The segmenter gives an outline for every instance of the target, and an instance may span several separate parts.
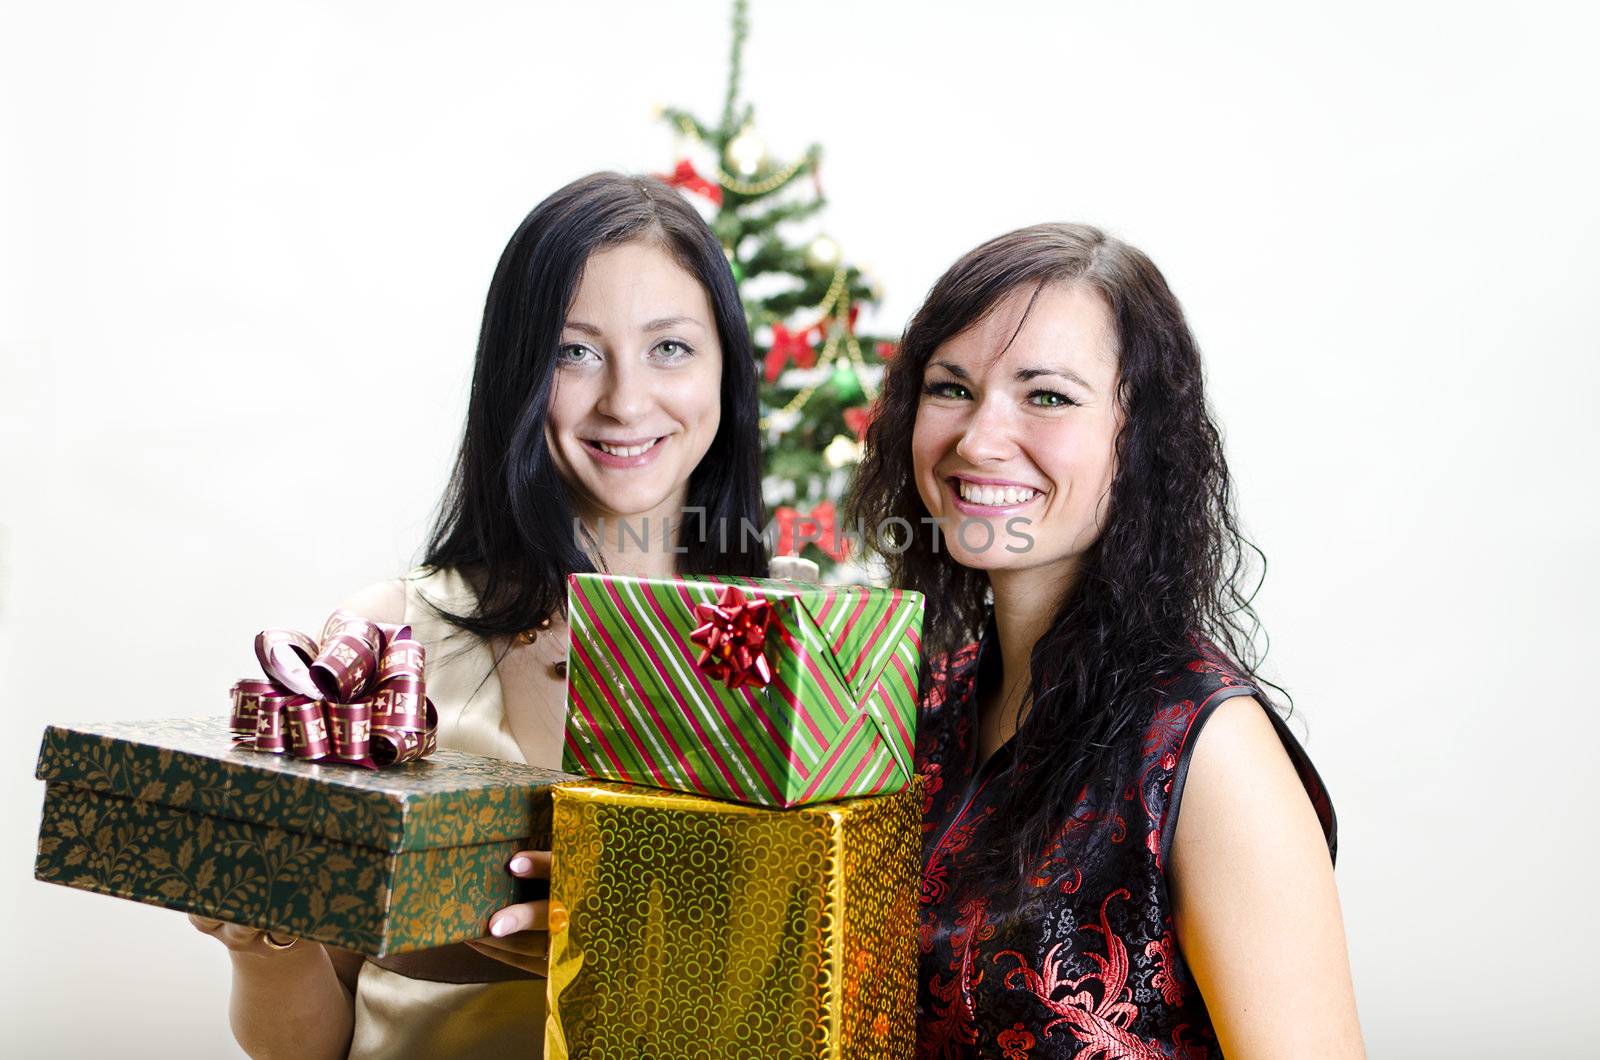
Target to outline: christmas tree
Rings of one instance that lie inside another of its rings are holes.
[[[856,333],[860,311],[882,297],[875,285],[814,222],[826,204],[820,177],[821,150],[816,144],[787,162],[770,153],[755,126],[754,107],[739,100],[742,56],[748,29],[747,0],[734,0],[729,78],[719,122],[710,124],[683,110],[664,108],[661,115],[676,131],[679,148],[675,169],[661,177],[715,211],[709,221],[722,242],[738,282],[760,362],[763,440],[765,445],[763,492],[777,528],[774,555],[804,555],[836,579],[859,580],[863,572],[851,563],[853,543],[838,520],[838,509],[857,461],[886,358],[894,356],[892,341]]]

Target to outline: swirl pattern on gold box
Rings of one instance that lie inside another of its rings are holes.
[[[910,1057],[913,1044],[916,964],[915,912],[920,865],[920,785],[889,795],[788,810],[756,808],[681,794],[608,783],[568,783],[555,790],[548,1057],[593,1060],[747,1057],[841,1060]]]

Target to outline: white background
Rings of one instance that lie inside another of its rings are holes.
[[[1600,307],[1595,28],[1574,4],[756,2],[745,68],[762,135],[781,154],[825,144],[826,230],[887,288],[879,327],[896,332],[940,270],[981,238],[1043,219],[1096,221],[1145,248],[1169,275],[1204,346],[1248,530],[1272,561],[1258,606],[1274,641],[1268,670],[1292,691],[1342,819],[1340,878],[1365,1036],[1375,1057],[1578,1056],[1595,1038],[1593,750]],[[501,246],[527,209],[564,181],[592,169],[669,170],[674,146],[651,107],[673,103],[716,116],[728,44],[724,3],[57,3],[5,4],[0,63],[0,687],[6,737],[0,879],[11,947],[1,1018],[20,1056],[228,1056],[225,953],[173,913],[36,883],[29,876],[42,787],[30,775],[45,722],[219,713],[262,625],[313,624],[345,593],[403,569],[418,547],[458,437],[482,298]]]

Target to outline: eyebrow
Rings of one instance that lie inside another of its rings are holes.
[[[641,330],[652,332],[667,330],[685,325],[704,327],[698,320],[686,316],[677,315],[658,318],[648,321]],[[595,325],[577,320],[567,320],[563,327],[599,338],[603,333],[602,329]]]
[[[1020,369],[1014,374],[1017,381],[1026,382],[1042,376],[1055,375],[1074,383],[1093,393],[1094,388],[1078,374],[1064,367],[1052,366]],[[965,370],[952,362],[941,360],[932,363],[945,369],[959,379],[966,381],[969,377]]]

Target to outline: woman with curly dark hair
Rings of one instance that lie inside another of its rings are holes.
[[[1219,433],[1206,408],[1199,351],[1164,277],[1143,253],[1084,225],[1040,225],[1003,235],[971,251],[942,276],[909,326],[887,376],[851,507],[871,546],[888,560],[895,585],[927,594],[924,701],[917,755],[926,786],[919,1007],[920,1055],[1028,1058],[1361,1056],[1362,1050],[1333,871],[1335,817],[1320,778],[1253,675],[1252,612],[1238,585],[1244,565]]]

